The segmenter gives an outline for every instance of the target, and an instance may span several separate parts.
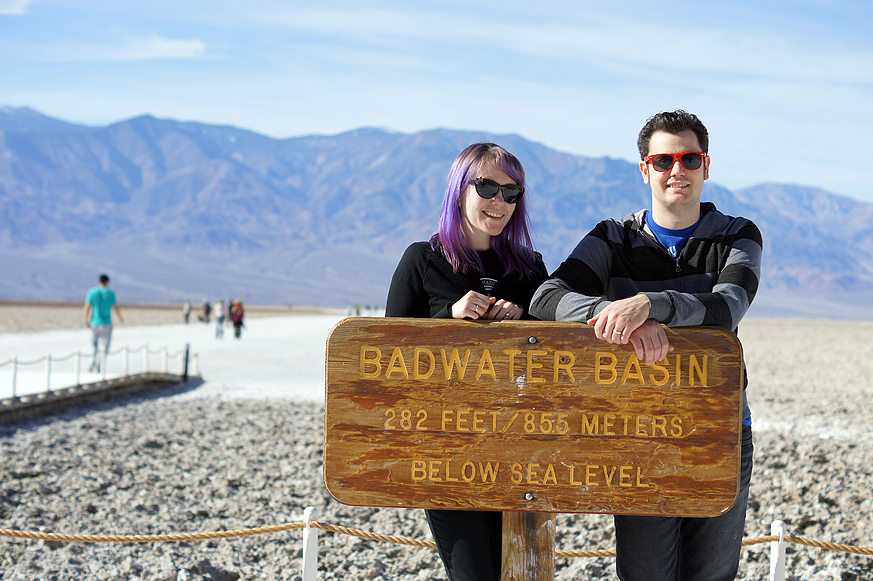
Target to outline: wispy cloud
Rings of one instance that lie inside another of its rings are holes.
[[[113,43],[85,44],[71,44],[60,47],[45,48],[42,52],[45,59],[62,62],[120,62],[158,60],[199,60],[207,54],[207,44],[198,39],[174,39],[153,35],[153,36],[123,39]]]
[[[0,0],[0,15],[8,15],[17,16],[26,14],[27,8],[32,2],[34,0]]]

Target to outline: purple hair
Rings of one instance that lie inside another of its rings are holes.
[[[483,266],[477,253],[463,232],[459,200],[462,193],[467,187],[470,180],[478,178],[484,166],[489,165],[505,173],[518,185],[525,186],[525,172],[517,158],[503,148],[492,143],[477,143],[467,147],[456,158],[449,173],[440,219],[439,231],[431,237],[431,245],[434,250],[440,249],[455,271],[465,272],[472,267],[482,270]],[[492,238],[491,244],[506,269],[505,274],[518,273],[521,278],[532,275],[535,265],[535,255],[529,231],[529,219],[526,208],[526,196],[522,196],[516,203],[514,212],[501,234]]]

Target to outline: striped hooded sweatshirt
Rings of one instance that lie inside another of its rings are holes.
[[[534,294],[530,314],[543,320],[584,322],[603,310],[610,302],[644,293],[652,303],[649,317],[670,327],[703,325],[714,326],[736,333],[740,321],[747,311],[758,289],[762,250],[762,236],[754,223],[744,218],[724,215],[711,203],[701,203],[702,218],[676,260],[658,243],[652,231],[644,222],[645,210],[627,216],[621,222],[611,219],[602,221],[582,239],[570,255]],[[744,419],[750,415],[744,398]]]

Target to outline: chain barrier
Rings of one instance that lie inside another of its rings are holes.
[[[227,531],[144,535],[80,535],[0,529],[0,537],[9,537],[23,539],[72,542],[97,543],[117,542],[122,543],[170,542],[207,540],[233,538],[289,531],[305,528],[306,522],[293,522],[280,525],[275,525]],[[324,531],[348,535],[370,540],[418,547],[436,549],[435,543],[431,541],[374,533],[346,527],[311,521],[310,526]],[[873,556],[873,549],[834,543],[801,537],[786,535],[781,539],[787,542],[831,551]],[[559,550],[554,553],[559,558],[586,558],[615,557],[615,550]],[[742,546],[751,546],[780,540],[780,535],[767,536],[743,539]]]

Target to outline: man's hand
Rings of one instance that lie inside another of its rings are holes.
[[[631,297],[615,301],[611,303],[595,316],[587,321],[587,325],[594,325],[596,338],[615,344],[627,344],[630,340],[632,333],[647,321],[650,310],[650,303],[647,297],[641,293]]]
[[[653,319],[649,319],[630,334],[630,342],[634,347],[637,357],[640,361],[644,361],[646,365],[651,365],[657,361],[662,361],[668,353],[675,349],[669,342],[664,329],[662,325]]]

